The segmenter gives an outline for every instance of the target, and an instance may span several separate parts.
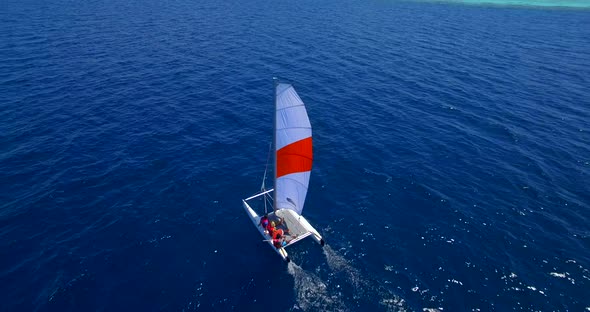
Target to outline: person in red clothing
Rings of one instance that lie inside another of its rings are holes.
[[[279,237],[284,235],[284,231],[282,229],[278,229],[274,228],[276,229],[272,232],[271,231],[271,236],[273,239],[278,237],[276,236],[280,236]]]
[[[275,231],[276,227],[276,223],[273,221],[269,223],[266,227],[267,234],[271,235],[272,237],[272,233]]]
[[[283,220],[282,219],[278,219],[280,220],[278,224],[275,224],[274,221],[270,223],[274,226],[273,227],[272,231],[269,231],[270,234],[272,238],[275,238],[276,235],[282,235],[282,236],[289,233],[289,231],[286,227],[285,230],[278,228],[279,225],[283,224]]]
[[[293,236],[292,239],[287,240],[286,237],[287,235],[278,234],[272,239],[273,245],[273,246],[278,249],[287,246],[290,241],[291,241],[298,236],[297,235]]]
[[[273,236],[272,243],[273,241],[273,246],[278,249],[287,245],[287,244],[284,238],[281,234],[276,234],[278,235]]]
[[[269,225],[266,228],[267,232],[266,233],[273,238],[278,234],[284,235],[284,234],[289,232],[288,228],[283,231],[283,230],[278,228],[278,226],[282,225],[284,222],[285,221],[281,218],[279,218],[279,222],[277,224],[275,221],[271,221]]]

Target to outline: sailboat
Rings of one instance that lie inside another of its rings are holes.
[[[308,188],[312,166],[312,131],[310,122],[303,102],[291,84],[283,83],[274,78],[274,119],[272,152],[274,163],[274,189],[265,190],[266,170],[260,192],[243,200],[243,207],[253,223],[268,244],[286,261],[290,261],[286,248],[303,239],[310,236],[323,247],[324,240],[317,230],[302,215]],[[261,219],[263,215],[276,224],[276,228],[282,230],[286,239],[282,245],[273,244],[272,234],[265,230],[261,224]],[[249,202],[262,197],[264,204],[264,214],[260,215],[253,208]],[[271,212],[268,206],[272,208]]]

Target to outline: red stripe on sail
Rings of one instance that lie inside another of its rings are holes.
[[[299,141],[297,141],[286,146],[277,151],[276,158],[276,162],[277,178],[293,173],[310,171],[312,167],[312,138],[308,137]]]

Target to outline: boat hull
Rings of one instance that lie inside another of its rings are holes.
[[[257,229],[264,239],[275,252],[285,261],[290,262],[290,260],[286,251],[285,248],[275,248],[272,243],[272,239],[270,235],[266,234],[264,229],[259,225],[261,216],[258,215],[250,206],[244,199],[243,201],[243,206],[254,225]]]
[[[294,237],[288,244],[286,247],[300,240],[310,236],[323,247],[324,245],[324,241],[322,237],[319,233],[303,216],[299,215],[294,211],[287,209],[281,209],[269,214],[282,219],[284,223],[282,226],[289,230],[289,236]],[[243,206],[250,219],[264,239],[275,252],[284,260],[288,262],[290,261],[288,254],[285,247],[277,248],[272,244],[272,239],[259,224],[261,216],[258,215],[247,202],[246,200],[243,200]]]

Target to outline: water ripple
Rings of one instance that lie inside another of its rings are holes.
[[[584,310],[590,263],[589,197],[590,173],[589,32],[587,11],[395,1],[245,1],[58,1],[50,3],[8,0],[0,13],[0,271],[6,310],[116,310],[133,303],[135,310],[257,310],[265,308],[270,291],[287,294],[272,306],[278,310],[325,308],[358,310],[370,302],[385,310],[514,310]],[[330,259],[312,254],[317,246],[302,241],[292,253],[318,270],[293,277],[263,245],[239,206],[241,199],[259,189],[271,136],[272,76],[292,82],[306,103],[314,129],[315,161],[305,214],[330,242],[330,256],[347,266],[330,274]],[[327,288],[311,297],[304,281],[319,282]],[[293,284],[305,292],[293,294]]]

